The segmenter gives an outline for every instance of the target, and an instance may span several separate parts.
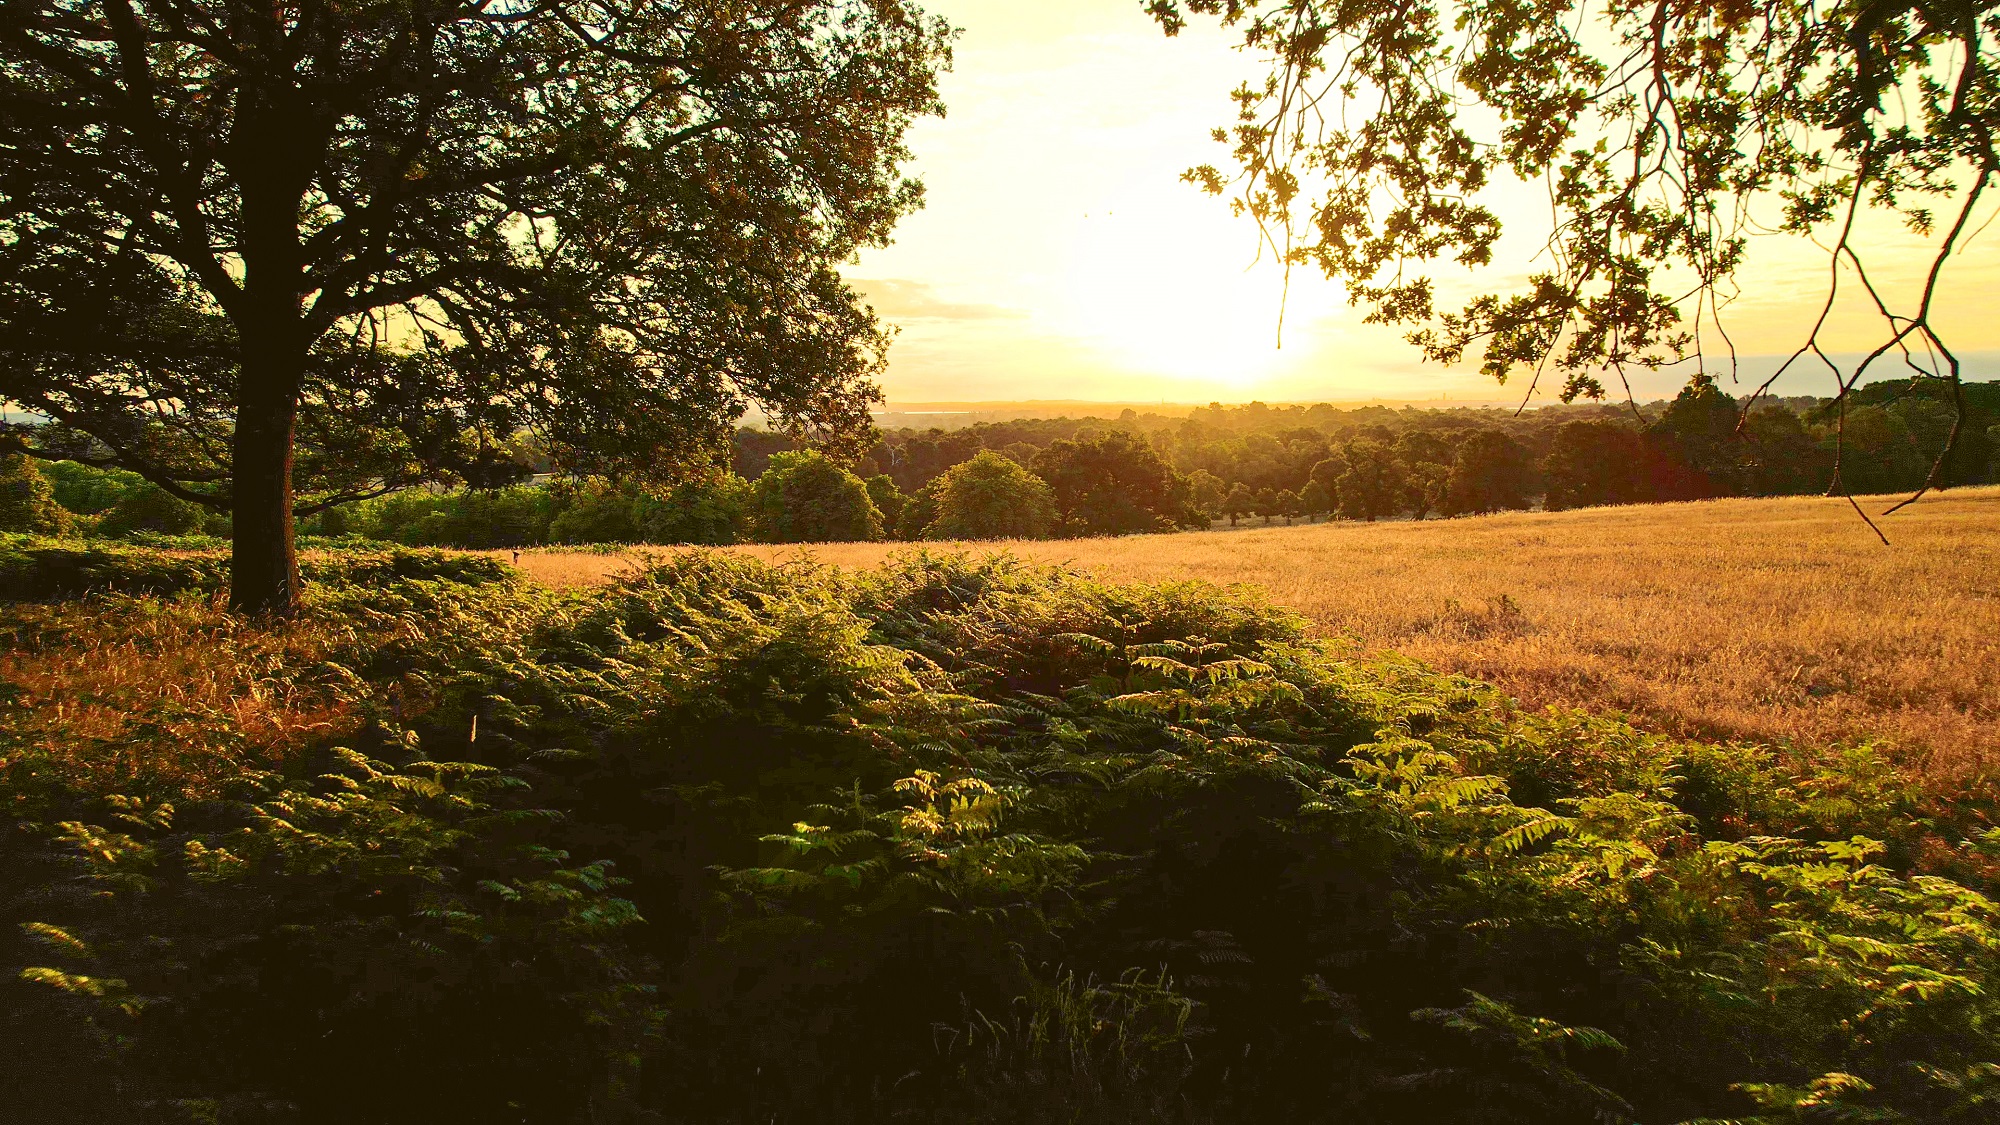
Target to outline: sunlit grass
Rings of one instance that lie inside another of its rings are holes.
[[[1113,581],[1187,577],[1259,584],[1331,633],[1350,633],[1371,649],[1392,649],[1496,683],[1525,702],[1625,710],[1658,728],[1687,735],[1820,744],[1880,737],[1936,772],[1958,773],[2000,766],[2000,488],[1985,487],[1930,498],[1881,521],[1892,545],[1884,547],[1843,501],[1815,498],[1733,500],[1400,523],[1248,526],[1234,531],[1107,539],[979,544],[1049,561],[1069,561]],[[597,583],[631,563],[631,556],[523,551],[520,566],[545,583]],[[733,547],[764,558],[811,556],[843,566],[872,566],[907,543]]]

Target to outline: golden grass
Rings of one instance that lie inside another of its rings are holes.
[[[1820,745],[1867,738],[1887,740],[1931,772],[1959,775],[2000,767],[2000,487],[1934,496],[1881,521],[1893,545],[1884,547],[1843,501],[1815,498],[1732,500],[1400,523],[1281,526],[1112,539],[975,544],[1046,561],[1070,562],[1109,580],[1203,579],[1258,584],[1326,629],[1490,681],[1531,705],[1562,704],[1627,711],[1646,725],[1677,734]],[[521,567],[544,582],[565,585],[603,581],[632,562],[631,556],[523,551]],[[905,543],[730,548],[766,558],[812,557],[843,566],[874,566]]]
[[[214,604],[192,599],[134,599],[99,604],[19,605],[0,615],[0,681],[18,692],[8,731],[21,740],[19,746],[91,791],[113,791],[132,786],[213,798],[246,764],[269,765],[312,738],[356,722],[351,706],[299,679],[295,671],[325,658],[348,638],[313,621],[277,631],[236,617]],[[0,768],[12,757],[0,752]]]

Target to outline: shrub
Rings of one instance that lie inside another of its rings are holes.
[[[192,552],[180,545],[169,549],[97,542],[0,535],[0,601],[64,601],[92,594],[153,595],[212,594],[228,589],[228,553],[216,550]],[[489,556],[394,548],[362,548],[315,552],[302,559],[301,571],[309,583],[378,585],[405,579],[430,579],[477,585],[511,580],[512,570]]]
[[[39,534],[65,534],[73,525],[69,515],[54,499],[53,490],[32,459],[22,454],[0,455],[0,532]]]
[[[410,490],[354,505],[349,525],[366,537],[422,546],[445,546],[473,549],[522,547],[550,542],[551,525],[562,508],[560,499],[546,487],[516,486],[489,492]]]
[[[91,466],[72,461],[56,461],[43,464],[40,469],[52,484],[56,501],[69,511],[79,515],[97,515],[109,510],[128,492],[145,483],[138,474],[127,470]]]
[[[139,533],[153,533],[172,536],[200,533],[206,528],[210,517],[208,509],[197,503],[179,498],[150,483],[142,482],[127,490],[103,516],[96,529],[101,535],[123,537]]]
[[[216,591],[227,588],[227,556],[216,554],[190,555],[86,541],[68,541],[18,536],[0,536],[0,598],[19,601],[44,601],[70,599],[94,592],[133,594],[167,594]]]

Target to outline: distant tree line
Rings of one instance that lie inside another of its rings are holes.
[[[476,549],[558,544],[1041,538],[1171,531],[1246,520],[1431,518],[1540,507],[1550,510],[1718,497],[1913,490],[1928,478],[1954,417],[1947,387],[1931,381],[1871,383],[1841,403],[1809,398],[1763,400],[1748,409],[1708,380],[1697,380],[1672,400],[1640,407],[1576,406],[1530,411],[1212,404],[1178,418],[1126,410],[1115,419],[1026,419],[946,429],[885,431],[857,458],[840,460],[763,429],[738,430],[731,464],[672,485],[550,476],[548,460],[528,441],[513,442],[473,488],[413,489],[327,510],[302,524],[307,533]],[[126,472],[14,457],[0,463],[0,530],[113,536],[227,534],[227,520]],[[1970,423],[1940,477],[1947,486],[2000,480],[2000,381],[1965,387]]]

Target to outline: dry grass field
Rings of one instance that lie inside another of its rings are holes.
[[[1381,524],[1332,523],[1092,540],[1022,541],[968,545],[1079,566],[1109,580],[1197,577],[1221,583],[1255,583],[1326,630],[1496,683],[1530,705],[1558,703],[1623,710],[1658,730],[1710,737],[1825,744],[1871,737],[1888,741],[1930,772],[1959,775],[2000,770],[2000,487],[1934,496],[1881,521],[1892,545],[1884,547],[1844,502],[1819,498],[1721,501]],[[529,573],[554,584],[600,581],[630,563],[629,556],[524,551],[520,563]],[[732,547],[765,558],[811,557],[842,566],[871,566],[907,544],[858,543],[792,547]]]

